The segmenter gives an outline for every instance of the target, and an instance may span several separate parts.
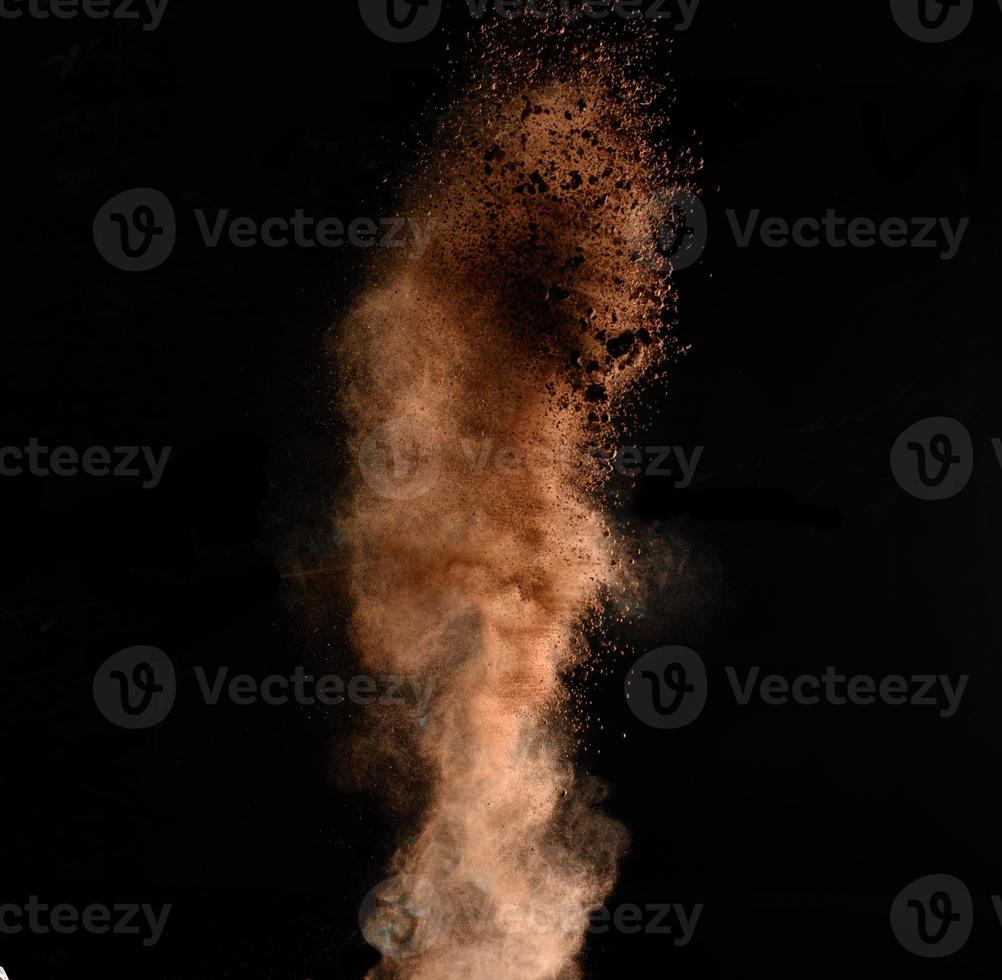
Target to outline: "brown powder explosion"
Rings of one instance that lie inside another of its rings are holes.
[[[625,844],[625,830],[595,807],[602,793],[574,768],[563,673],[589,656],[587,637],[607,597],[625,588],[623,548],[598,496],[607,470],[596,451],[614,445],[617,418],[637,380],[663,368],[672,355],[673,289],[655,244],[672,193],[693,169],[690,159],[654,149],[655,119],[647,109],[659,90],[635,76],[645,57],[643,36],[598,45],[589,24],[587,46],[561,32],[539,32],[516,47],[501,28],[486,42],[477,80],[453,104],[405,202],[407,212],[435,219],[429,247],[420,256],[403,253],[379,259],[332,341],[341,376],[340,399],[358,469],[339,522],[349,545],[348,580],[352,641],[364,669],[399,674],[434,692],[423,716],[383,718],[367,742],[399,776],[398,806],[417,822],[412,836],[402,839],[387,880],[363,909],[365,937],[385,953],[372,978],[519,980],[577,977],[589,914],[610,892]]]

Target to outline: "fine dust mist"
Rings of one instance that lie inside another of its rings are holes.
[[[626,395],[671,360],[674,292],[655,243],[672,193],[693,169],[689,157],[657,149],[653,134],[660,123],[647,109],[660,89],[643,77],[644,43],[614,44],[549,32],[517,47],[488,39],[478,63],[481,74],[452,102],[413,182],[399,196],[403,211],[435,222],[427,249],[419,255],[403,251],[378,259],[332,340],[357,476],[338,514],[349,550],[347,591],[351,605],[351,640],[364,670],[402,674],[431,695],[421,712],[382,715],[359,739],[361,753],[376,761],[401,825],[398,846],[385,881],[363,910],[365,936],[385,954],[371,978],[514,980],[579,977],[588,915],[611,892],[627,832],[599,809],[602,787],[575,769],[574,707],[561,676],[590,657],[588,639],[601,625],[603,603],[630,587],[630,559],[601,494]]]

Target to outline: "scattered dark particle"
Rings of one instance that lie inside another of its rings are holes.
[[[646,328],[642,328],[637,332],[637,337],[644,346],[651,346],[653,342],[652,336]]]
[[[589,372],[597,372],[599,369],[599,365],[597,361],[591,360],[587,365],[586,370]]]
[[[583,180],[579,171],[575,170],[570,172],[570,185],[572,189],[576,189],[582,186]]]
[[[569,291],[558,285],[554,285],[550,287],[548,298],[554,301],[559,302],[568,298],[571,294]]]
[[[495,161],[504,159],[505,155],[504,151],[500,146],[494,145],[484,156],[485,161]]]
[[[539,171],[533,171],[530,175],[530,181],[538,187],[541,193],[548,193],[549,187]]]
[[[578,367],[581,363],[581,352],[576,350],[570,352],[569,357],[569,362],[574,366]]]
[[[602,402],[607,401],[608,397],[604,385],[592,383],[585,390],[584,397],[586,401],[593,402]]]
[[[633,349],[636,339],[634,334],[630,331],[627,331],[615,337],[610,338],[606,343],[606,348],[610,356],[614,358],[618,358],[627,354]]]

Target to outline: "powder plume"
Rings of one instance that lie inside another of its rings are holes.
[[[339,395],[358,469],[339,518],[349,549],[348,574],[352,642],[363,667],[435,683],[425,714],[387,719],[370,744],[411,770],[413,825],[402,839],[385,882],[362,910],[365,935],[385,953],[373,978],[527,980],[577,977],[589,911],[601,905],[614,881],[626,833],[596,806],[601,792],[574,767],[563,674],[589,655],[588,637],[606,599],[625,585],[620,540],[600,496],[625,399],[642,376],[660,371],[671,358],[674,292],[656,241],[674,191],[691,171],[691,161],[655,149],[654,86],[636,77],[643,44],[604,44],[543,30],[517,46],[493,33],[468,88],[442,113],[443,124],[403,200],[406,210],[435,220],[424,254],[393,254],[377,259],[331,342],[341,376]]]

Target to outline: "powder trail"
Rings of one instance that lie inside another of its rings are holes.
[[[340,520],[348,543],[352,642],[364,667],[436,682],[426,716],[391,722],[370,743],[417,769],[422,788],[412,836],[401,839],[386,887],[368,913],[364,931],[386,953],[372,978],[518,980],[577,977],[588,915],[611,891],[626,832],[594,805],[601,793],[575,769],[563,673],[589,656],[587,632],[608,596],[625,588],[623,549],[598,495],[606,472],[593,451],[612,445],[618,408],[641,376],[664,365],[670,352],[674,293],[654,245],[670,194],[689,163],[669,163],[652,145],[652,120],[643,112],[652,88],[627,76],[640,54],[544,37],[537,48],[488,45],[487,78],[458,101],[406,204],[436,219],[431,243],[423,255],[379,259],[333,342],[341,374],[340,402],[360,471]]]

